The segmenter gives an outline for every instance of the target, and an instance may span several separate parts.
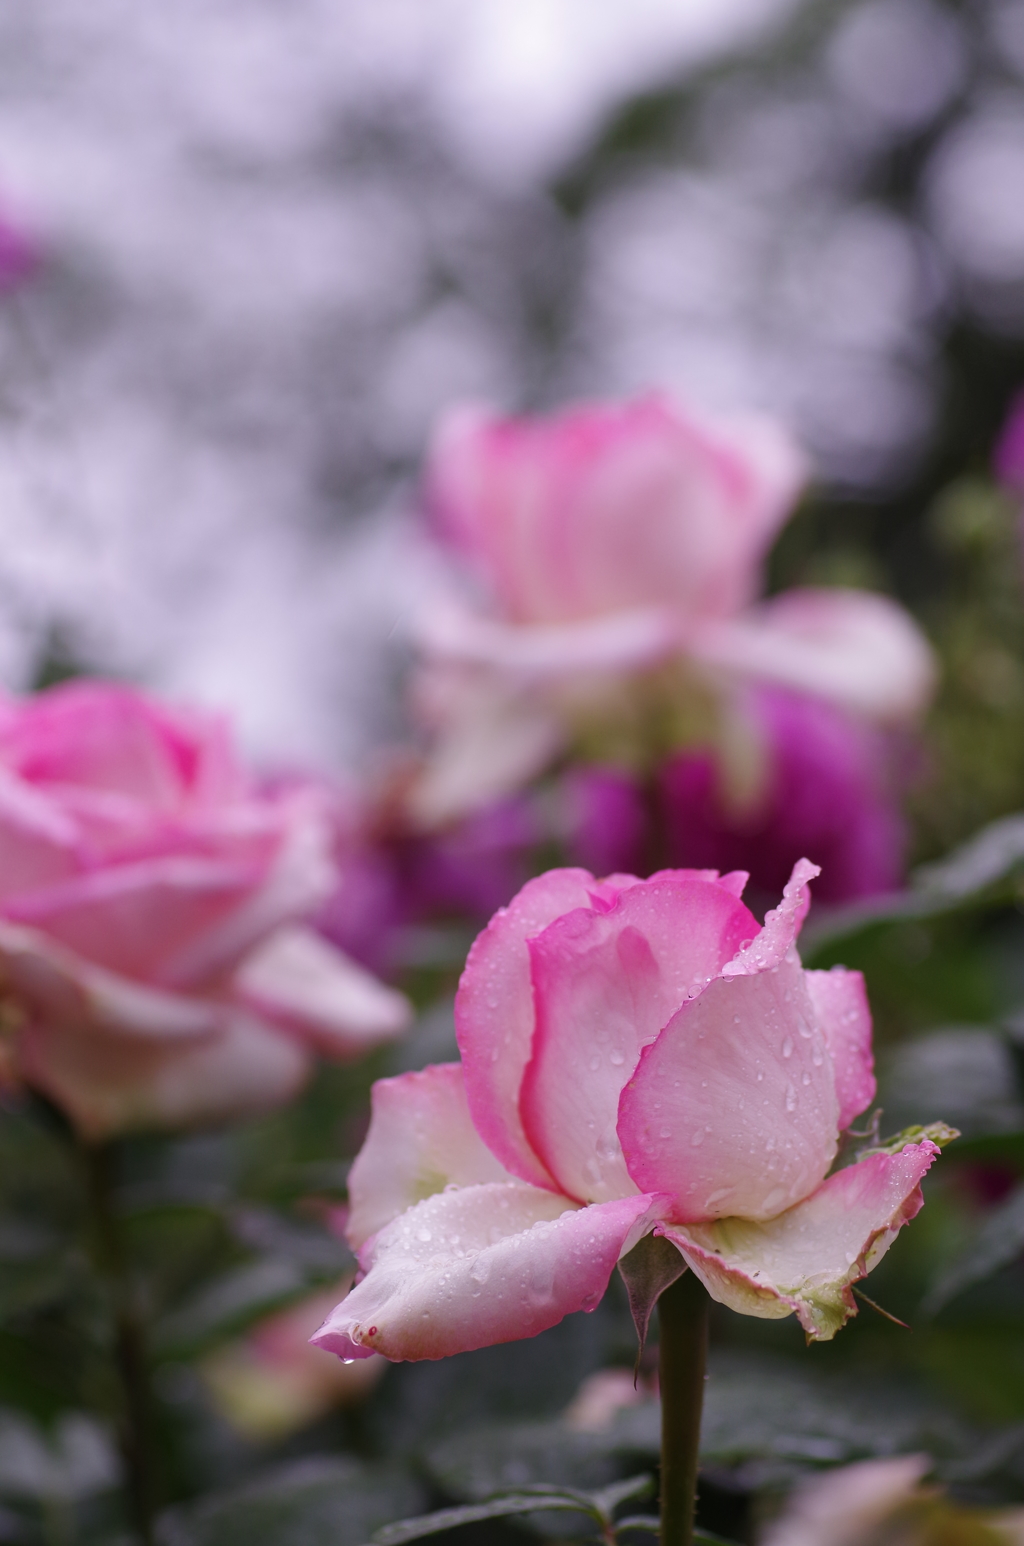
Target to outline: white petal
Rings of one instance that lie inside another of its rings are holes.
[[[437,1065],[374,1083],[370,1129],[348,1179],[350,1210],[346,1234],[356,1249],[408,1208],[449,1186],[513,1180],[486,1146],[473,1125],[467,1104],[461,1063]]]
[[[412,1007],[404,995],[384,985],[315,932],[298,924],[280,928],[245,959],[232,980],[232,997],[294,1030],[329,1057],[354,1057],[376,1045],[400,1035],[411,1024]]]

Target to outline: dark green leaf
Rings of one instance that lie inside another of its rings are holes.
[[[610,1515],[625,1501],[650,1495],[654,1486],[654,1479],[648,1472],[610,1484],[595,1491],[590,1494],[597,1509],[606,1515]]]
[[[921,1307],[926,1314],[934,1314],[967,1288],[986,1279],[1018,1257],[1024,1249],[1024,1183],[1015,1188],[1003,1202],[991,1210],[969,1249],[948,1264],[930,1288]]]
[[[316,1456],[262,1473],[257,1479],[168,1512],[159,1521],[157,1535],[159,1546],[278,1546],[358,1546],[395,1515],[411,1515],[423,1499],[414,1482],[404,1473],[388,1468],[365,1465],[353,1459]]]
[[[372,1536],[373,1546],[404,1546],[405,1542],[442,1532],[463,1525],[497,1518],[534,1513],[538,1510],[538,1496],[510,1494],[477,1504],[460,1505],[382,1527]],[[545,1511],[566,1511],[588,1513],[598,1520],[597,1514],[581,1499],[552,1493],[543,1497]]]

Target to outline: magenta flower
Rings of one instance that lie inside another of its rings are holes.
[[[906,828],[896,798],[896,750],[884,732],[816,698],[766,688],[749,695],[744,718],[754,772],[747,789],[732,792],[715,746],[680,751],[661,765],[647,799],[637,777],[609,766],[578,767],[567,772],[562,784],[564,842],[572,859],[598,872],[642,869],[657,837],[669,864],[726,869],[745,864],[756,892],[777,895],[802,852],[813,851],[822,858],[823,878],[815,893],[821,901],[838,902],[896,889],[902,881]]]
[[[743,800],[728,799],[721,770],[710,753],[679,753],[661,771],[660,790],[670,863],[727,868],[742,862],[749,868],[753,885],[762,893],[777,893],[801,853],[811,851],[820,856],[823,872],[817,898],[834,903],[893,890],[902,883],[906,833],[894,786],[894,750],[881,730],[818,699],[766,688],[755,695],[748,710],[763,756],[760,780]]]
[[[387,974],[401,967],[411,931],[424,924],[454,916],[481,925],[520,888],[531,872],[531,858],[543,835],[540,821],[526,798],[519,796],[500,801],[437,833],[413,833],[401,829],[389,831],[367,811],[365,820],[342,834],[336,849],[340,880],[316,916],[315,925],[325,937],[372,970]]]
[[[795,503],[807,473],[802,455],[779,425],[764,419],[703,420],[661,394],[622,405],[585,405],[545,419],[503,420],[473,409],[456,412],[443,422],[432,448],[426,480],[427,501],[439,536],[477,586],[473,598],[451,596],[426,609],[418,627],[423,663],[415,694],[419,713],[433,737],[428,764],[411,802],[415,818],[429,828],[521,786],[604,720],[621,728],[633,680],[661,671],[668,703],[717,701],[741,683],[762,682],[808,692],[875,720],[900,721],[918,712],[931,692],[935,672],[929,647],[904,611],[882,596],[841,590],[795,591],[759,604],[764,556]]]
[[[62,1107],[85,1136],[96,1139],[129,1128],[207,1121],[271,1106],[294,1095],[311,1069],[316,1051],[347,1059],[400,1032],[409,1021],[409,1005],[307,928],[302,921],[334,885],[329,821],[315,790],[304,788],[274,796],[259,791],[241,768],[225,721],[205,713],[169,707],[130,687],[78,681],[0,704],[0,962],[19,1022],[14,1056],[21,1075]]]
[[[993,468],[997,481],[1014,494],[1024,494],[1024,392],[1019,392],[1014,399],[999,436],[993,459]]]
[[[529,883],[477,938],[455,1001],[461,1060],[377,1083],[370,1132],[351,1172],[349,1238],[359,1255],[363,1277],[312,1340],[343,1357],[431,1358],[534,1335],[573,1311],[597,1306],[616,1262],[652,1231],[670,1241],[713,1297],[744,1313],[775,1319],[795,1312],[810,1337],[829,1339],[855,1309],[850,1285],[869,1271],[921,1204],[920,1181],[939,1150],[927,1137],[894,1153],[880,1150],[829,1176],[841,1132],[874,1096],[870,1015],[859,973],[803,971],[794,947],[816,867],[802,860],[762,929],[740,899],[745,876],[668,870],[644,882],[623,874],[599,881],[583,870],[555,870]]]
[[[34,240],[8,217],[0,212],[0,293],[16,286],[36,268],[40,261],[40,252]]]

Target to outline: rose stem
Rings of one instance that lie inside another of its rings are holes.
[[[687,1271],[662,1293],[658,1301],[660,1336],[659,1372],[662,1425],[660,1482],[660,1546],[692,1546],[698,1469],[698,1455],[708,1336],[709,1298],[702,1284],[692,1271]]]
[[[112,1197],[113,1150],[111,1145],[82,1143],[78,1146],[82,1155],[90,1216],[92,1255],[97,1272],[105,1284],[113,1321],[116,1366],[122,1390],[119,1439],[134,1525],[143,1546],[152,1546],[154,1505],[150,1434],[150,1406],[143,1330],[135,1309]]]

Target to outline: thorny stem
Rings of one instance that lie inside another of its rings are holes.
[[[152,1459],[150,1400],[143,1329],[135,1307],[112,1198],[112,1152],[109,1145],[80,1143],[79,1148],[82,1158],[88,1201],[92,1253],[95,1266],[105,1285],[113,1323],[115,1363],[121,1386],[121,1406],[118,1425],[118,1437],[126,1475],[132,1519],[142,1546],[152,1546],[155,1505]]]
[[[660,1546],[692,1546],[693,1539],[699,1444],[707,1352],[709,1297],[692,1270],[686,1272],[663,1292],[658,1301],[660,1336],[659,1372],[662,1421],[660,1488]]]

